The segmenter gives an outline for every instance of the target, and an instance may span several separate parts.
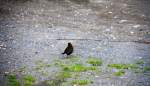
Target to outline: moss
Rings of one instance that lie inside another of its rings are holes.
[[[97,58],[91,57],[90,57],[87,62],[88,63],[94,66],[101,66],[102,64],[102,60]]]
[[[73,75],[69,72],[65,71],[60,71],[62,72],[57,72],[56,75],[55,73],[53,77],[55,77],[51,80],[46,81],[46,84],[48,84],[48,86],[60,86],[60,84],[65,83],[66,79],[71,77]],[[61,84],[61,86],[62,86],[62,85]]]
[[[145,63],[143,60],[137,60],[135,63],[135,64],[142,65]]]
[[[88,70],[97,70],[98,68],[94,66],[90,66],[89,68],[88,66]]]
[[[150,66],[145,66],[144,69],[145,72],[150,71]]]
[[[81,64],[76,64],[72,65],[69,69],[71,71],[76,72],[80,72],[88,70],[87,69],[87,67]]]
[[[60,60],[54,60],[54,65],[56,66],[60,66],[64,63]]]
[[[139,67],[138,66],[134,64],[109,64],[108,67],[119,69],[131,69]]]
[[[26,66],[23,66],[17,69],[19,70],[17,71],[21,72],[26,71]]]
[[[126,68],[125,64],[109,64],[108,67],[119,69],[129,69],[127,68]]]
[[[51,66],[51,65],[40,60],[39,60],[35,62],[36,66],[34,69],[35,70],[42,70],[42,68],[52,67]]]
[[[73,57],[69,59],[71,63],[72,62],[77,62],[81,59],[78,57]]]
[[[42,64],[44,62],[41,60],[37,60],[35,63],[35,64],[39,65],[37,64]]]
[[[30,75],[27,75],[23,77],[24,85],[27,86],[33,86],[33,85],[36,80],[36,78]]]
[[[51,65],[50,64],[46,64],[45,67],[51,67]]]
[[[143,73],[143,69],[137,68],[138,69],[133,69],[131,70],[135,73]]]
[[[36,70],[42,70],[43,66],[37,66],[33,69]]]
[[[62,78],[70,78],[71,77],[71,73],[67,71],[61,71],[63,72],[59,72],[59,75],[58,73],[57,77]]]
[[[125,74],[125,71],[123,70],[119,70],[119,71],[114,73],[115,76],[121,76]]]
[[[127,66],[131,69],[139,69],[139,66],[136,64],[130,64]]]
[[[49,75],[47,71],[42,70],[42,71],[39,72],[44,76],[48,76]]]
[[[89,80],[74,80],[73,79],[72,84],[77,85],[83,85],[81,86],[86,85],[87,85],[93,82]]]
[[[50,80],[46,81],[46,86],[48,85],[49,86],[58,86],[58,82],[54,80]]]
[[[63,86],[68,86],[70,85],[66,82],[64,82],[60,85]]]
[[[17,76],[13,74],[9,74],[8,76],[7,74],[8,84],[10,86],[21,86],[19,82],[16,77]]]

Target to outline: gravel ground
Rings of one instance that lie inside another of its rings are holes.
[[[150,53],[149,55],[150,47],[150,0],[0,0],[0,63],[0,86],[5,86],[7,85],[3,82],[5,78],[3,75],[6,72],[10,72],[18,68],[23,65],[33,68],[35,60],[42,59],[45,61],[51,62],[55,57],[61,57],[61,54],[69,41],[74,45],[75,50],[73,55],[77,55],[82,56],[84,60],[89,56],[101,57],[105,62],[106,64],[113,63],[131,63],[135,60],[139,59],[143,59],[146,63],[145,65],[150,65]],[[94,86],[150,86],[150,77],[148,76],[136,75],[131,73],[127,73],[124,77],[118,77],[120,78],[113,77],[109,79],[107,78],[107,74],[103,76],[96,78]]]

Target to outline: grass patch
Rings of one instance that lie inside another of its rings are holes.
[[[7,74],[8,84],[10,86],[21,86],[21,85],[17,79],[16,75],[14,74],[9,74],[8,76]]]
[[[30,75],[27,75],[23,77],[24,85],[25,86],[33,86],[33,85],[36,80],[36,78]]]
[[[67,77],[68,78],[69,78],[73,75],[69,72],[65,71],[60,71],[62,72],[59,72],[55,74],[54,73],[54,78],[51,80],[46,81],[46,84],[49,86],[63,86],[60,84],[65,83]]]
[[[123,70],[119,70],[118,72],[112,73],[116,76],[121,76],[125,74],[125,71]]]
[[[74,64],[72,65],[67,65],[63,66],[63,71],[77,72],[85,72],[89,70],[96,70],[99,69],[95,66],[91,66],[87,67],[89,66],[85,66],[82,64]]]
[[[39,60],[35,62],[36,66],[34,69],[35,70],[42,70],[42,68],[52,67],[51,66],[51,65],[40,60]]]
[[[92,65],[93,66],[101,66],[102,64],[102,60],[97,58],[91,57],[90,56],[87,62],[88,63]]]
[[[56,80],[49,80],[45,82],[46,86],[61,86],[59,84],[60,82]]]
[[[64,62],[60,60],[56,59],[58,60],[54,60],[54,66],[64,66]]]
[[[70,71],[76,72],[80,72],[88,70],[87,69],[87,67],[81,64],[75,64],[70,67]]]
[[[134,64],[109,64],[108,67],[119,69],[133,69],[138,68],[138,66]]]
[[[135,64],[142,65],[145,63],[143,60],[137,60],[135,63]]]
[[[72,62],[76,62],[80,60],[80,57],[78,56],[72,55],[67,58]]]
[[[121,76],[125,74],[125,70],[129,70],[129,69],[135,72],[136,73],[140,73],[141,71],[140,67],[136,64],[109,64],[108,67],[114,68],[119,70],[120,71],[116,72],[112,74],[116,76]]]
[[[82,72],[87,70],[88,68],[85,66],[81,64],[74,64],[72,65],[65,65],[63,68],[64,71],[79,72]]]
[[[150,66],[145,66],[144,68],[144,72],[150,71]]]
[[[19,68],[18,69],[19,72],[23,72],[26,71],[26,66],[23,66]]]
[[[74,85],[83,85],[81,86],[86,85],[87,85],[93,82],[89,80],[73,80],[72,83]]]
[[[69,72],[67,71],[63,71],[58,73],[57,72],[56,77],[61,79],[70,78],[72,74]]]

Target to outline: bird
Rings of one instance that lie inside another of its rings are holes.
[[[73,52],[73,46],[69,41],[68,45],[62,54],[64,54],[71,55]]]

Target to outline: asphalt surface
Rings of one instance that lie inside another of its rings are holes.
[[[14,70],[23,65],[33,68],[35,60],[42,59],[45,61],[51,62],[55,57],[61,57],[61,54],[69,41],[74,45],[75,50],[73,55],[78,55],[85,59],[89,56],[101,57],[105,62],[106,64],[111,63],[131,63],[135,60],[139,59],[143,59],[146,63],[145,65],[150,65],[150,9],[150,0],[12,0],[0,0],[0,75],[0,80],[1,86],[5,86],[3,73],[10,72]],[[125,77],[121,78],[114,78],[108,79],[104,77],[100,77],[96,78],[97,83],[93,86],[150,86],[150,76],[137,76],[133,74],[128,73]]]

